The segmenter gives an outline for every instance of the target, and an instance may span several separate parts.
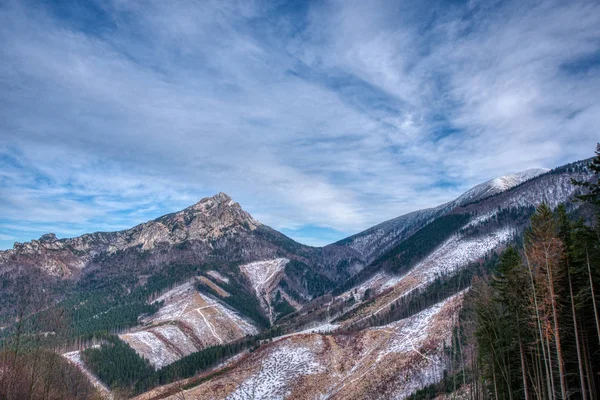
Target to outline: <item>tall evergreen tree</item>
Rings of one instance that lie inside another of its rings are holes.
[[[541,204],[531,219],[531,228],[526,234],[526,252],[537,273],[538,283],[543,299],[543,315],[548,317],[546,328],[549,342],[553,341],[557,359],[561,394],[562,400],[567,398],[565,373],[559,322],[559,306],[556,286],[561,276],[564,252],[563,245],[559,237],[555,219],[553,213],[546,204]]]
[[[596,206],[600,207],[600,143],[597,143],[595,152],[595,156],[592,160],[588,167],[595,175],[591,181],[585,181],[577,180],[573,179],[572,182],[574,185],[586,188],[587,192],[583,194],[578,196],[580,200],[594,204]]]

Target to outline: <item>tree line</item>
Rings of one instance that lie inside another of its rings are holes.
[[[520,246],[508,248],[501,256],[495,272],[489,278],[475,278],[465,305],[467,311],[464,323],[472,326],[472,340],[476,347],[476,355],[473,385],[478,387],[476,398],[512,399],[556,399],[579,398],[584,400],[597,398],[600,385],[600,327],[598,303],[598,284],[600,280],[600,187],[598,180],[600,174],[600,145],[589,167],[596,177],[590,182],[572,182],[587,189],[587,193],[578,197],[584,208],[595,208],[596,221],[573,220],[563,204],[552,210],[544,203],[537,208]]]

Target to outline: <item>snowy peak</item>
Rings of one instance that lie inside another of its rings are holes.
[[[550,169],[532,168],[513,174],[507,175],[493,179],[487,183],[501,191],[504,191],[516,186],[528,180],[536,177],[540,175],[549,171]]]
[[[549,169],[537,168],[533,168],[512,174],[501,176],[478,185],[472,188],[459,197],[453,202],[457,205],[464,205],[468,203],[483,199],[490,196],[503,192],[549,171]]]
[[[418,210],[384,222],[337,243],[353,248],[362,256],[367,264],[371,262],[428,223],[438,217],[458,207],[472,203],[506,191],[523,183],[539,176],[549,171],[549,169],[534,168],[499,177],[480,184],[470,189],[454,200],[434,208]]]

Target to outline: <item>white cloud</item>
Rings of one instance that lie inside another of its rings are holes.
[[[38,224],[39,231],[56,221],[76,224],[77,230],[62,228],[64,235],[104,227],[128,226],[186,206],[207,195],[224,190],[265,223],[281,229],[315,225],[352,233],[411,210],[441,204],[473,185],[499,175],[531,167],[555,165],[591,155],[600,118],[596,95],[600,89],[598,73],[565,71],[564,66],[598,53],[600,10],[595,2],[546,2],[535,7],[517,2],[483,7],[484,3],[450,7],[433,2],[412,5],[384,1],[370,2],[332,1],[293,11],[272,3],[236,2],[113,2],[98,3],[93,25],[82,24],[76,12],[69,19],[53,14],[47,5],[25,8],[17,1],[0,8],[0,90],[4,93],[0,110],[0,212],[5,216],[0,226]]]

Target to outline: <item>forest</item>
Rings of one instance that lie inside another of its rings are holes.
[[[470,398],[477,399],[591,399],[597,398],[600,381],[600,326],[597,299],[597,289],[600,278],[600,187],[598,180],[600,174],[600,146],[589,168],[596,174],[595,182],[572,182],[589,190],[578,198],[583,210],[593,210],[594,220],[587,222],[582,218],[574,218],[562,204],[554,210],[543,204],[536,209],[521,243],[504,251],[491,274],[473,278],[472,286],[466,298],[460,324],[460,337],[465,346],[472,346],[473,356],[463,364],[465,370],[471,377]]]
[[[82,352],[82,358],[90,370],[103,382],[112,389],[126,397],[144,392],[160,385],[164,385],[182,379],[192,377],[245,350],[253,351],[263,343],[284,333],[280,328],[274,327],[254,336],[250,336],[228,343],[209,347],[183,357],[177,361],[157,370],[152,367],[149,362],[141,357],[126,343],[113,334],[105,336],[102,345],[98,347],[90,347]]]

